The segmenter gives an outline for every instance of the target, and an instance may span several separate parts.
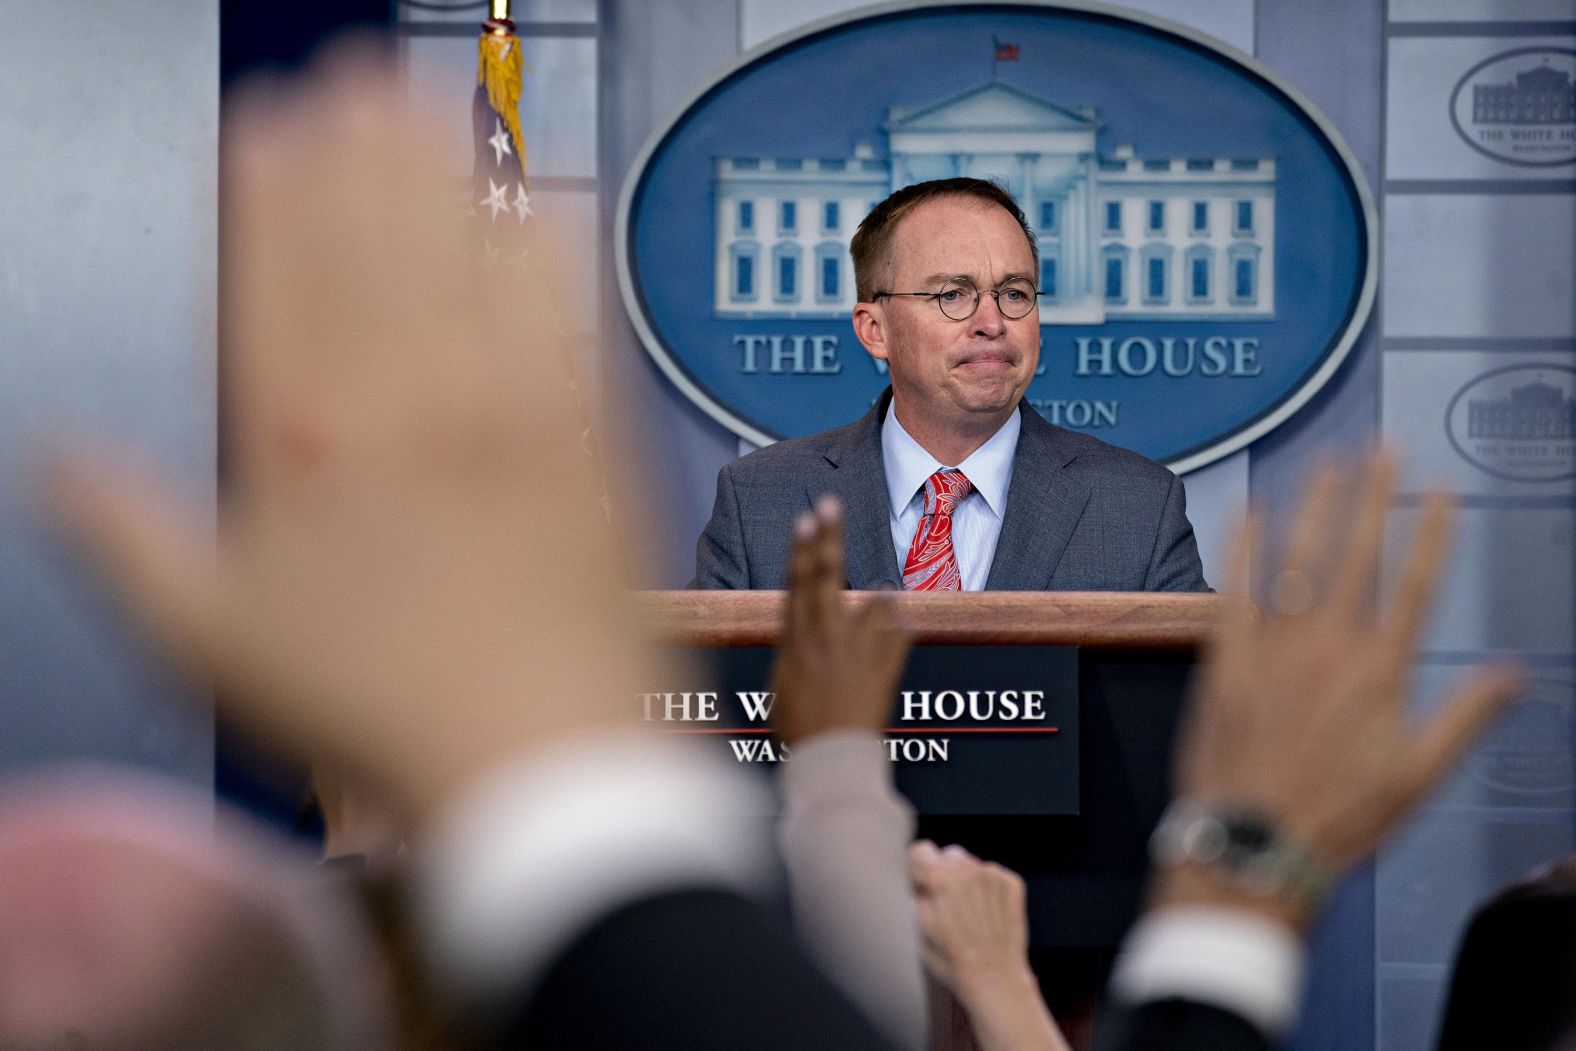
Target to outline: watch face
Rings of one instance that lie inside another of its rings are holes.
[[[1295,843],[1278,836],[1275,824],[1253,810],[1212,810],[1198,804],[1175,802],[1157,827],[1151,847],[1157,865],[1168,866],[1191,863],[1208,867],[1226,884],[1255,895],[1288,893],[1316,902],[1328,891],[1328,878],[1314,858],[1300,851]]]
[[[1236,818],[1225,821],[1227,840],[1231,850],[1244,852],[1255,853],[1265,850],[1274,841],[1274,833],[1266,823],[1251,819]]]

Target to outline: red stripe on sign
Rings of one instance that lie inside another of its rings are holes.
[[[954,734],[977,733],[1012,734],[1050,734],[1059,733],[1059,727],[975,727],[929,728],[925,727],[903,728],[888,727],[881,731],[887,734]],[[704,728],[664,729],[661,733],[695,735],[762,735],[774,733],[771,729],[740,729],[708,727]]]

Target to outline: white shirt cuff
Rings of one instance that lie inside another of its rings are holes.
[[[1282,924],[1229,908],[1174,906],[1153,911],[1140,919],[1126,939],[1111,982],[1112,996],[1128,1007],[1162,999],[1180,998],[1215,1006],[1242,1016],[1272,1038],[1283,1034],[1294,1021],[1302,989],[1305,963],[1302,941]]]
[[[562,950],[594,923],[627,902],[671,890],[715,887],[754,895],[772,886],[771,854],[756,815],[769,808],[761,782],[688,742],[631,733],[562,742],[481,776],[440,819],[418,853],[415,887],[417,912],[436,977],[453,995],[472,1001],[525,994]]]

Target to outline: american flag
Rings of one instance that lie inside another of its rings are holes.
[[[1011,61],[1015,62],[1020,60],[1020,46],[1016,44],[1005,42],[993,37],[994,55],[993,62]]]
[[[478,84],[473,100],[474,155],[471,208],[480,226],[487,259],[517,265],[527,253],[527,220],[533,215],[527,182],[525,150],[518,117],[523,63],[514,23],[506,18],[491,18],[485,23],[479,46]]]

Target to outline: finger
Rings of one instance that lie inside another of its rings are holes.
[[[1392,643],[1398,659],[1407,659],[1431,610],[1442,568],[1449,550],[1454,513],[1454,502],[1446,493],[1430,493],[1425,502],[1420,522],[1411,542],[1407,561],[1396,589],[1385,631]]]
[[[888,656],[901,666],[912,648],[916,634],[907,613],[907,607],[896,597],[904,593],[886,582],[874,588],[868,601],[876,612],[877,622],[883,633],[881,637]]]
[[[984,864],[985,870],[990,873],[994,880],[1009,890],[1010,895],[1017,898],[1022,898],[1025,891],[1025,883],[1022,877],[1014,870],[995,862],[988,862]]]
[[[1403,813],[1457,763],[1466,750],[1494,718],[1521,694],[1524,688],[1524,675],[1518,667],[1498,666],[1480,670],[1465,683],[1454,690],[1439,712],[1416,738],[1409,765],[1410,781],[1402,798]]]
[[[50,508],[101,571],[105,573],[123,601],[159,643],[197,675],[212,675],[218,658],[217,575],[212,534],[194,527],[198,514],[181,515],[176,500],[159,496],[161,487],[139,471],[112,470],[84,457],[63,457],[56,462],[47,483],[46,499]]]
[[[1382,545],[1385,524],[1394,485],[1395,464],[1387,450],[1379,449],[1369,458],[1355,520],[1350,533],[1350,539],[1338,565],[1331,593],[1329,609],[1338,616],[1354,617],[1367,605]]]
[[[841,613],[841,594],[845,587],[843,536],[843,515],[841,502],[832,494],[824,494],[816,502],[815,515],[819,530],[817,538],[817,575],[816,588],[817,610],[822,624],[833,624]]]
[[[1252,568],[1259,555],[1263,531],[1263,516],[1254,509],[1243,515],[1236,528],[1226,571],[1225,590],[1228,600],[1223,606],[1209,646],[1210,653],[1231,653],[1234,647],[1240,647],[1257,622],[1257,614],[1249,595]]]
[[[899,622],[896,604],[889,595],[873,594],[864,599],[851,621],[850,634],[865,641],[866,655],[871,667],[895,685],[912,645],[912,635]]]
[[[859,630],[861,636],[872,640],[893,639],[902,640],[906,635],[899,626],[894,603],[890,594],[878,592],[872,592],[859,597],[850,618],[851,624]],[[871,646],[873,650],[880,647]]]
[[[1196,794],[1203,776],[1220,773],[1214,768],[1220,740],[1227,740],[1243,706],[1252,702],[1237,685],[1249,679],[1256,658],[1255,642],[1260,638],[1258,615],[1248,591],[1251,568],[1256,562],[1263,517],[1251,508],[1237,524],[1225,575],[1226,594],[1203,650],[1203,658],[1190,688],[1180,730],[1174,744],[1174,770],[1177,791],[1184,795]]]
[[[815,619],[815,546],[819,528],[814,513],[804,512],[795,519],[790,544],[789,567],[789,584],[786,602],[783,642],[801,637]]]
[[[1026,881],[1015,871],[1003,869],[1007,878],[1008,900],[1014,918],[1026,919],[1026,900],[1027,892]]]
[[[1011,898],[1014,873],[995,862],[982,862],[978,872],[978,884],[992,902],[998,904],[1011,904]]]
[[[933,840],[921,839],[911,844],[908,854],[908,866],[910,882],[918,888],[926,885],[931,870],[940,860],[939,850]]]
[[[1280,566],[1266,583],[1268,603],[1271,609],[1282,615],[1295,615],[1309,611],[1314,601],[1314,582],[1319,554],[1328,543],[1334,529],[1338,505],[1337,494],[1342,475],[1333,465],[1325,463],[1314,470],[1290,527],[1286,546]]]
[[[1249,578],[1261,546],[1263,522],[1260,512],[1249,510],[1237,525],[1225,579],[1227,599],[1222,605],[1210,638],[1205,648],[1205,659],[1200,677],[1202,688],[1193,705],[1218,708],[1227,697],[1226,684],[1239,680],[1242,673],[1251,667],[1259,616],[1249,596]]]
[[[1242,513],[1232,532],[1222,591],[1227,595],[1247,597],[1250,591],[1252,566],[1255,558],[1257,541],[1261,531],[1260,525],[1262,516],[1256,509],[1250,507]]]
[[[890,625],[890,615],[883,607],[886,603],[878,596],[863,596],[856,609],[836,631],[839,637],[826,639],[827,649],[839,651],[841,697],[833,699],[826,717],[841,727],[866,731],[879,737],[883,731],[893,708],[907,643]]]

